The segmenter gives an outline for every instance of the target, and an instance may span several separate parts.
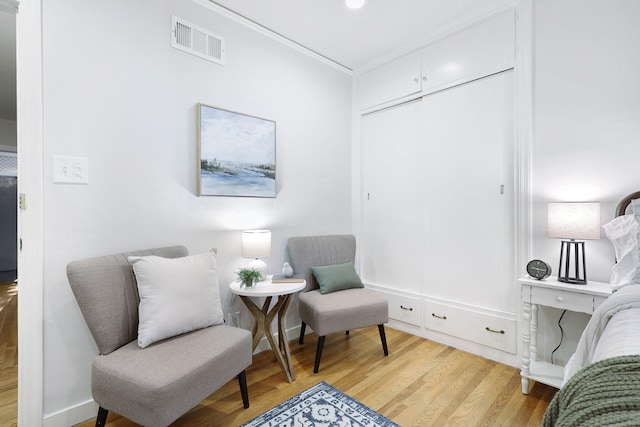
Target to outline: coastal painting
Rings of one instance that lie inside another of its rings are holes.
[[[204,196],[272,197],[276,197],[275,174],[275,150],[276,122],[205,105],[199,103],[197,108],[198,124],[199,156],[199,195]]]

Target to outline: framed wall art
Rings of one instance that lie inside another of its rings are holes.
[[[205,196],[272,197],[276,197],[276,168],[275,142],[276,138],[276,122],[269,120],[234,112],[198,103],[197,107],[198,137],[198,196]]]

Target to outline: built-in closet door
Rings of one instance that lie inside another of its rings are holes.
[[[429,95],[422,98],[420,115],[421,133],[418,151],[420,183],[419,196],[422,279],[422,292],[434,297],[467,304],[512,312],[515,306],[515,289],[513,281],[514,247],[514,135],[513,71],[506,71]]]
[[[419,245],[417,229],[418,225],[418,180],[417,170],[423,166],[416,157],[420,116],[421,101],[414,101],[363,116],[362,125],[363,181],[364,185],[363,210],[363,235],[360,251],[363,269],[361,273],[365,282],[412,291],[419,291],[420,286]]]

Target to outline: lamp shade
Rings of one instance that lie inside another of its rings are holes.
[[[256,258],[269,257],[271,254],[271,230],[247,230],[242,232],[242,242],[241,247],[242,257],[249,258]]]
[[[547,230],[547,236],[556,238],[586,240],[589,239],[599,239],[601,226],[600,221],[600,202],[580,202],[578,203],[548,203]]]

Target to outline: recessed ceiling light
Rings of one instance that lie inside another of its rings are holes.
[[[355,9],[361,8],[365,3],[365,0],[345,0],[346,5],[348,8]]]

